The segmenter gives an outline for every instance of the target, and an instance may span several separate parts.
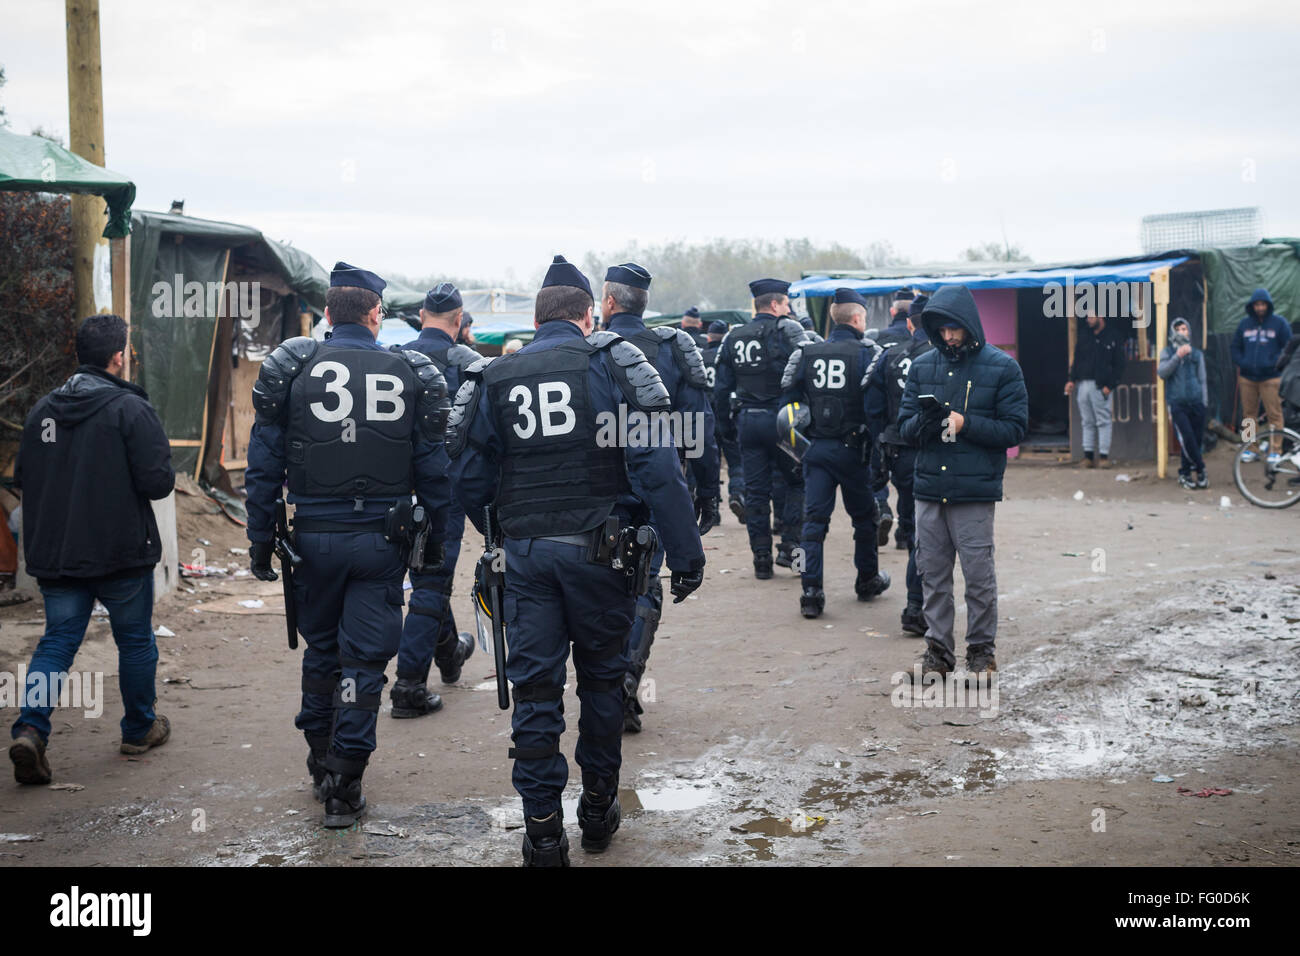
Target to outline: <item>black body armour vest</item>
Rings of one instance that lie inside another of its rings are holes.
[[[707,386],[710,391],[710,397],[716,381],[716,372],[715,361],[720,344],[720,342],[713,342],[701,348],[702,357],[704,362],[705,377]]]
[[[816,343],[803,346],[804,366],[804,384],[812,419],[808,429],[809,437],[824,438],[842,438],[856,432],[865,422],[861,380],[865,370],[862,366],[863,345],[858,339],[845,341]]]
[[[385,351],[322,347],[294,379],[290,391],[287,437],[288,487],[296,495],[319,497],[399,497],[413,492],[412,447],[417,401],[421,390],[415,373],[401,356]]]
[[[926,341],[911,340],[903,344],[896,345],[887,350],[881,361],[885,362],[886,395],[887,395],[889,424],[881,436],[881,441],[892,444],[905,444],[898,431],[897,422],[902,400],[913,360],[933,348],[932,342]]]
[[[522,352],[493,360],[483,372],[483,385],[503,446],[501,482],[497,499],[498,519],[505,535],[514,539],[576,534],[594,529],[609,516],[619,496],[629,489],[622,452],[617,443],[605,448],[597,445],[598,423],[589,392],[589,364],[597,348],[583,340],[540,352]]]
[[[724,344],[736,377],[736,395],[745,405],[774,406],[781,394],[781,379],[789,351],[782,353],[776,348],[779,338],[776,322],[757,319],[731,332]]]

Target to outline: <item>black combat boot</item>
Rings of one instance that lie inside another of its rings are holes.
[[[729,496],[729,508],[736,517],[741,525],[746,525],[746,511],[743,499],[739,495],[733,494]]]
[[[783,541],[778,544],[777,553],[775,560],[776,565],[786,568],[792,567],[793,559],[794,544]]]
[[[801,615],[805,618],[813,619],[820,616],[824,609],[825,597],[823,589],[805,585],[800,600]]]
[[[860,575],[855,584],[855,590],[859,601],[869,601],[885,591],[890,586],[891,580],[887,572],[880,570],[873,578],[863,579]]]
[[[924,637],[927,627],[922,610],[920,605],[909,604],[903,611],[901,617],[901,626],[903,631],[917,636]]]
[[[397,718],[414,718],[438,711],[442,706],[441,696],[429,691],[423,681],[399,677],[389,694],[392,704],[392,717]]]
[[[589,791],[585,787],[579,799],[577,814],[578,823],[582,833],[581,846],[584,851],[591,853],[600,853],[607,849],[621,822],[621,810],[615,790],[607,793]]]
[[[325,792],[325,806],[324,827],[337,829],[351,827],[365,812],[367,804],[362,789],[361,776],[329,771],[326,775],[323,785]]]
[[[309,746],[309,754],[306,761],[308,771],[312,778],[312,792],[314,799],[318,802],[324,802],[326,794],[325,784],[328,771],[324,764],[324,760],[329,746],[329,738],[307,735],[307,742]]]
[[[545,818],[540,820],[530,816],[525,816],[525,834],[522,846],[525,867],[566,867],[570,865],[568,852],[569,844],[562,822],[562,811],[557,810]]]
[[[435,650],[435,659],[443,684],[454,684],[460,680],[463,663],[472,656],[475,644],[473,635],[465,631],[446,639],[447,648],[440,644]],[[444,656],[443,652],[450,648],[450,653]]]
[[[754,552],[753,561],[755,572],[755,577],[760,580],[765,580],[773,578],[773,564],[771,551],[763,550]]]

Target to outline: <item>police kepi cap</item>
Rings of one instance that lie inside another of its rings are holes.
[[[463,306],[463,301],[460,293],[451,282],[442,282],[427,292],[424,301],[423,310],[436,314],[450,313]]]
[[[766,278],[753,281],[749,283],[749,289],[752,297],[756,298],[763,295],[772,294],[778,294],[787,295],[791,284],[787,281],[770,278]]]
[[[868,304],[865,298],[855,290],[847,287],[840,287],[835,290],[834,297],[835,304],[855,304],[860,305],[866,308]]]
[[[652,277],[646,269],[638,264],[629,262],[609,267],[605,275],[605,281],[623,284],[641,290],[648,290],[652,281]]]
[[[361,269],[341,261],[337,261],[333,268],[330,277],[330,287],[356,287],[366,289],[381,296],[386,286],[386,282],[376,274],[367,270]]]
[[[546,274],[541,288],[564,286],[580,289],[592,297],[592,290],[589,282],[583,273],[576,267],[570,263],[561,255],[556,255]]]
[[[729,327],[725,321],[721,320],[715,320],[708,325],[707,334],[711,334],[723,335],[727,334]]]
[[[921,294],[914,299],[908,309],[908,317],[917,316],[921,314],[929,300],[929,295]]]

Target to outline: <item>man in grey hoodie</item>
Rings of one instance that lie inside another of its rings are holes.
[[[1181,449],[1179,483],[1185,488],[1208,488],[1201,448],[1201,439],[1205,429],[1208,399],[1205,363],[1202,351],[1191,345],[1190,324],[1182,317],[1173,320],[1170,330],[1170,340],[1161,353],[1157,369],[1160,377],[1165,380],[1166,399]]]

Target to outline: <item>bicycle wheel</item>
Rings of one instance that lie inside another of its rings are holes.
[[[1275,509],[1286,508],[1300,501],[1300,432],[1271,426],[1258,433],[1256,441],[1239,447],[1233,466],[1235,483],[1243,496],[1255,506]],[[1277,460],[1270,462],[1268,451],[1270,447]],[[1249,454],[1255,457],[1253,461],[1242,460]]]

